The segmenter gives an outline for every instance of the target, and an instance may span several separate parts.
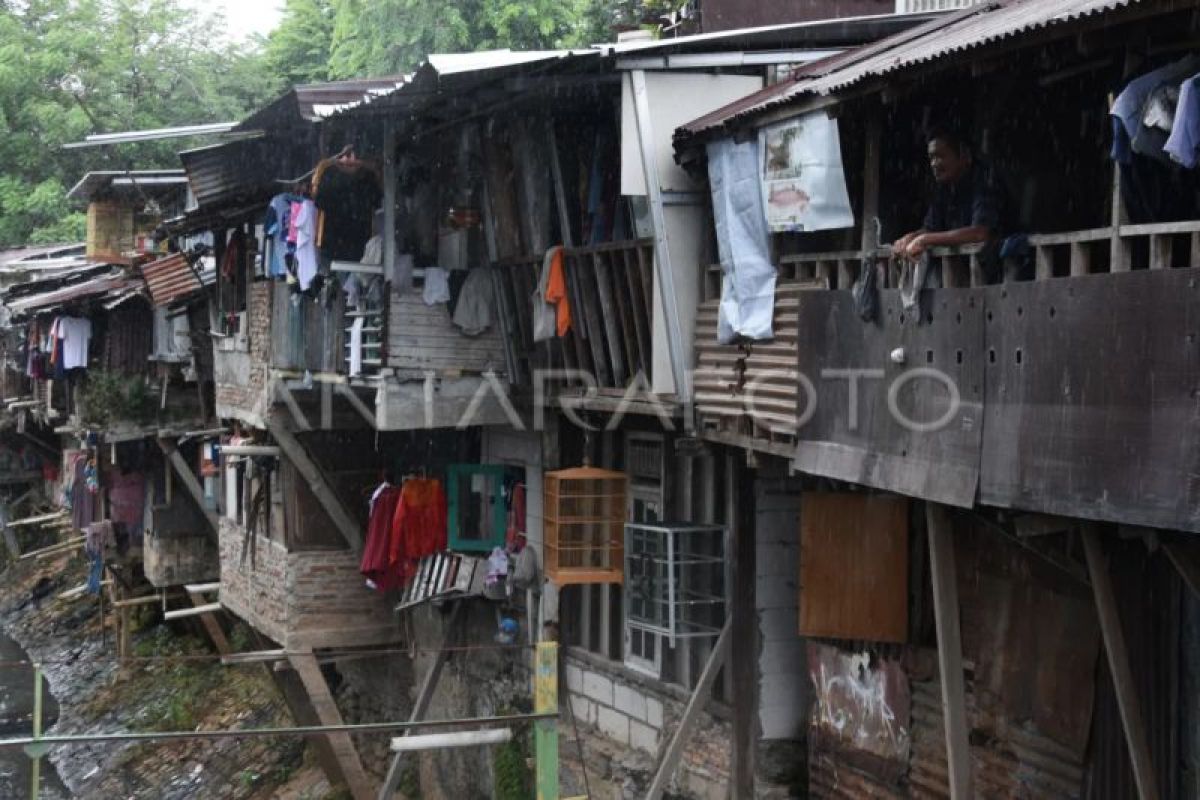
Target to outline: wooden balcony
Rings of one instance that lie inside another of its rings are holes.
[[[925,291],[917,310],[903,308],[887,251],[812,254],[788,257],[780,266],[775,341],[726,346],[716,344],[716,303],[710,300],[700,306],[697,338],[697,408],[705,436],[789,458],[800,471],[961,506],[986,505],[1155,527],[1200,530],[1200,493],[1190,475],[1200,474],[1200,424],[1195,413],[1196,384],[1200,371],[1200,225],[1200,221],[1029,236],[1036,276],[1031,280],[983,286],[976,252],[969,248],[933,252],[947,288]],[[880,315],[870,324],[859,319],[848,287],[864,256],[881,265]]]

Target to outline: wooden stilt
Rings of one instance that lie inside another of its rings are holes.
[[[1158,800],[1159,794],[1144,722],[1132,674],[1126,642],[1119,618],[1114,590],[1099,535],[1093,524],[1083,526],[1082,537],[1106,655],[1112,677],[1137,789],[1140,800]]]
[[[316,463],[311,459],[303,446],[277,415],[273,414],[268,417],[267,427],[287,458],[309,485],[313,494],[350,547],[356,552],[362,552],[363,538],[359,525],[333,489],[329,485]]]
[[[200,616],[201,622],[214,645],[222,656],[229,656],[232,652],[232,648],[214,612],[202,612]],[[188,595],[193,606],[197,609],[203,608],[206,604],[201,592],[194,591],[188,586]]]
[[[318,719],[321,725],[343,725],[344,721],[337,707],[316,657],[310,650],[306,653],[289,655],[289,661],[302,683]],[[375,796],[350,734],[345,732],[336,732],[325,735],[339,764],[341,772],[347,786],[355,800],[372,800]]]
[[[961,635],[954,549],[950,517],[944,506],[927,501],[926,506],[927,533],[929,542],[936,629],[946,737],[949,787],[952,800],[968,800],[972,795],[972,785],[961,646]]]
[[[694,689],[680,721],[658,766],[654,779],[646,796],[647,800],[661,800],[678,764],[700,712],[708,701],[712,686],[721,668],[726,662],[730,646],[732,621],[727,620],[714,646],[695,689]]]
[[[199,508],[204,514],[214,537],[219,536],[219,522],[215,513],[206,507],[206,500],[203,489],[198,479],[173,442],[165,439],[158,439],[158,443],[161,450],[170,462],[176,474]]]
[[[442,647],[437,652],[431,665],[422,682],[408,721],[420,721],[427,711],[435,691],[448,654],[447,646],[452,642],[457,622],[462,613],[463,603],[459,602],[455,606],[448,621]],[[392,800],[397,789],[403,770],[404,752],[396,752],[378,796],[378,800]],[[407,736],[410,731],[406,730],[403,735]]]

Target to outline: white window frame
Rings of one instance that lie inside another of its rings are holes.
[[[628,432],[625,441],[626,469],[629,474],[628,507],[627,520],[634,522],[648,522],[663,521],[667,488],[666,484],[667,444],[664,435],[652,433]],[[657,679],[662,678],[663,652],[668,643],[667,637],[639,628],[632,628],[628,623],[628,597],[622,605],[627,610],[622,624],[623,640],[623,662],[628,668]],[[641,484],[629,469],[631,446],[639,443],[657,445],[659,449],[659,465],[656,485]],[[649,640],[654,641],[654,653],[648,657],[645,652],[644,643]],[[640,502],[642,509],[653,511],[656,519],[650,519],[648,515],[637,514]]]

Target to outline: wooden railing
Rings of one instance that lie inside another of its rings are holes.
[[[532,319],[532,299],[542,268],[542,257],[532,257],[496,264],[498,304],[503,315],[512,358],[516,361],[514,383],[528,381],[536,368],[563,368],[592,374],[598,387],[624,389],[640,373],[650,380],[652,360],[653,243],[646,239],[567,249],[563,255],[572,319],[572,329],[566,336],[539,343],[533,342]]]
[[[1032,254],[1035,280],[1144,269],[1200,266],[1200,220],[1182,222],[1127,225],[1051,234],[1029,234],[1027,238]],[[786,255],[779,259],[779,282],[824,283],[830,289],[849,289],[856,279],[862,259],[869,256],[888,267],[884,273],[884,287],[898,286],[899,267],[891,262],[890,246],[873,251],[845,251]],[[946,287],[980,286],[985,284],[980,258],[981,246],[970,246],[932,248],[931,255]],[[719,293],[720,267],[711,267],[705,296],[714,297]]]
[[[775,336],[771,341],[722,345],[716,339],[721,272],[718,265],[705,270],[704,301],[699,308],[695,338],[697,372],[695,380],[696,402],[702,427],[711,436],[750,437],[784,456],[794,438],[800,397],[798,324],[801,296],[805,291],[848,290],[857,278],[863,259],[871,259],[877,266],[881,288],[895,288],[899,283],[900,268],[891,258],[890,246],[871,251],[843,251],[785,255],[779,259],[774,319]],[[1031,234],[1027,236],[1034,282],[1099,274],[1200,266],[1200,220],[1171,223],[1132,225],[1050,234]],[[975,287],[985,285],[979,246],[932,249],[931,255],[945,287]]]

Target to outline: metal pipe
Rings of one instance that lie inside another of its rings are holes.
[[[21,748],[36,743],[47,745],[66,745],[92,743],[146,742],[194,739],[201,740],[289,736],[322,736],[331,733],[365,733],[428,728],[458,728],[557,719],[558,715],[556,711],[552,713],[534,713],[503,716],[432,720],[311,726],[301,726],[249,729],[193,731],[99,733],[74,735],[54,735],[35,738],[29,736],[0,739],[0,749]]]
[[[33,741],[38,742],[42,732],[42,712],[43,708],[42,695],[42,674],[40,666],[34,669],[34,683]],[[39,798],[40,784],[41,753],[39,749],[32,757],[31,772],[31,784],[30,797],[34,800]]]
[[[390,749],[394,752],[405,752],[421,750],[500,744],[512,741],[512,728],[499,728],[474,731],[462,731],[393,738]]]

